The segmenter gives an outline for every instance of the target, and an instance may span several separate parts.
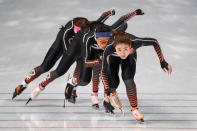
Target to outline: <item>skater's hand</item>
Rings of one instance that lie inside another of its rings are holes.
[[[166,68],[163,68],[164,73],[165,72],[169,72],[167,73],[170,74],[172,73],[172,67],[169,63],[166,70]]]
[[[164,72],[168,72],[168,74],[171,74],[172,70],[172,66],[168,64],[164,59],[160,64],[161,64],[161,68],[162,68]]]
[[[111,104],[111,103],[104,100],[103,105],[106,111],[106,113],[109,113],[114,114],[113,110],[115,109]]]
[[[98,60],[100,64],[101,62],[102,64],[102,56],[100,56]]]
[[[109,103],[110,101],[110,96],[105,96],[105,101]]]
[[[144,15],[144,11],[141,9],[137,9],[136,11],[135,9],[136,15]]]
[[[111,9],[110,12],[111,10],[111,14],[112,16],[115,15],[115,9]]]
[[[102,56],[100,56],[100,60],[102,60]]]

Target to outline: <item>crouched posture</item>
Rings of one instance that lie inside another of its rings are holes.
[[[71,43],[75,36],[79,30],[82,30],[90,25],[93,22],[88,21],[86,18],[82,17],[77,17],[73,19],[66,23],[66,25],[61,27],[59,31],[55,40],[50,48],[47,53],[42,64],[34,68],[22,82],[22,83],[18,85],[13,94],[13,99],[18,95],[20,95],[28,86],[28,84],[35,80],[37,78],[44,73],[49,71],[55,64],[61,56],[63,56],[62,57],[58,66],[58,72],[52,72],[48,75],[46,79],[54,78],[58,77],[64,74],[64,71],[67,66],[61,64],[64,64],[64,59],[66,56],[67,52],[71,45]],[[103,22],[112,15],[114,15],[115,11],[114,10],[110,10],[105,12],[96,20],[99,22]],[[42,87],[40,84],[39,88],[33,90],[33,94],[32,92],[30,98],[33,99],[37,96],[38,96],[39,92],[43,90],[44,88],[49,82],[44,82],[46,83],[42,83]],[[76,70],[78,69],[80,61],[80,59],[77,59],[77,65]]]
[[[83,42],[84,48],[82,48],[82,55],[84,58],[84,63],[80,64],[81,67],[76,71],[74,73],[73,77],[68,82],[65,90],[65,94],[66,100],[67,98],[69,102],[75,103],[77,95],[76,94],[76,89],[78,85],[83,86],[87,85],[90,81],[88,81],[92,74],[91,69],[93,69],[93,76],[92,80],[93,84],[92,89],[93,93],[92,94],[92,105],[98,107],[99,102],[98,99],[98,90],[99,80],[101,69],[102,58],[103,52],[105,48],[110,36],[111,36],[111,30],[126,30],[127,26],[126,20],[127,21],[134,16],[139,15],[143,15],[144,13],[141,9],[137,9],[137,10],[130,12],[125,15],[124,15],[111,26],[106,25],[99,23],[96,24],[96,28],[91,28],[87,34],[86,32],[83,36]]]
[[[138,120],[143,120],[144,116],[138,110],[138,105],[137,94],[136,85],[134,79],[135,74],[136,70],[136,62],[137,58],[136,51],[139,47],[152,45],[154,48],[159,58],[161,65],[161,67],[165,72],[168,71],[169,75],[172,71],[172,67],[166,62],[164,58],[160,47],[157,40],[152,38],[140,38],[136,37],[133,35],[126,33],[122,31],[118,32],[119,31],[114,31],[113,34],[113,39],[110,43],[109,41],[108,44],[104,51],[102,69],[102,80],[104,84],[105,88],[106,98],[105,96],[104,106],[107,112],[109,112],[113,113],[114,108],[113,107],[110,103],[110,98],[112,98],[113,94],[116,94],[116,89],[118,88],[119,82],[119,68],[121,65],[122,73],[122,78],[126,87],[126,90],[129,101],[132,108],[131,107],[131,112],[134,117]],[[121,108],[120,105],[119,108]]]

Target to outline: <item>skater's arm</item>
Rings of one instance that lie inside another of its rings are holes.
[[[164,71],[164,72],[168,71],[169,75],[172,71],[172,69],[171,65],[168,64],[165,60],[161,49],[159,44],[157,40],[153,38],[140,38],[136,37],[136,38],[132,40],[133,44],[133,47],[136,49],[143,46],[153,46],[155,51],[156,52],[158,57],[160,61],[161,67]]]
[[[63,34],[62,39],[66,49],[66,51],[69,44],[68,42],[70,41],[66,40],[66,38],[68,38],[73,30],[74,25],[73,24],[73,20],[72,20],[68,22],[67,22],[65,26],[63,26],[60,28],[62,33],[63,30],[62,36]]]
[[[115,15],[115,10],[113,9],[108,11],[107,11],[102,14],[97,20],[98,22],[102,22],[103,23],[111,16]]]
[[[153,46],[159,58],[160,62],[165,61],[165,60],[162,53],[160,46],[157,40],[152,38],[137,38],[133,40],[132,40],[134,48],[136,49],[143,46]]]
[[[88,67],[93,67],[101,63],[101,60],[97,59],[95,60],[86,60],[85,62],[85,66]]]
[[[122,16],[119,20],[114,23],[111,27],[113,30],[117,30],[122,24],[127,22],[128,20],[137,15],[143,15],[144,13],[144,11],[140,9],[138,9],[132,12],[127,13],[127,14]]]
[[[115,30],[120,31],[126,31],[126,30],[128,26],[128,24],[126,23],[124,23]]]
[[[93,67],[101,63],[103,61],[101,59],[97,58],[95,58],[95,54],[96,55],[94,51],[93,50],[93,46],[92,45],[88,48],[87,49],[87,55],[85,61],[85,66],[88,67]],[[95,46],[94,48],[96,48]]]
[[[109,44],[105,49],[103,55],[102,65],[101,74],[102,81],[105,89],[105,93],[106,95],[110,92],[107,92],[108,89],[116,91],[115,90],[117,89],[112,87],[114,86],[110,86],[109,81],[109,77],[107,73],[108,66],[109,68],[110,66],[110,55],[113,54],[113,53],[115,50],[112,44]]]

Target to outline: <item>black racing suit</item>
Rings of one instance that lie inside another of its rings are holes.
[[[122,78],[125,84],[128,98],[129,98],[130,104],[133,107],[137,107],[137,95],[136,86],[134,80],[134,78],[136,70],[136,62],[137,58],[136,51],[139,47],[148,46],[153,46],[158,56],[161,63],[165,62],[161,49],[157,40],[152,38],[140,38],[135,36],[131,34],[128,34],[132,43],[132,48],[131,48],[129,56],[125,59],[121,59],[116,52],[116,51],[113,45],[114,40],[114,36],[112,36],[108,43],[107,47],[105,49],[103,54],[102,73],[101,75],[103,83],[105,88],[105,93],[107,93],[106,90],[108,90],[109,89],[112,91],[111,92],[116,90],[118,87],[120,81],[119,78],[119,68],[121,65],[122,73]]]
[[[92,82],[92,91],[96,93],[97,93],[99,88],[98,87],[98,86],[100,82],[99,78],[100,78],[101,73],[102,61],[103,52],[104,50],[99,47],[97,43],[93,44],[92,43],[87,46],[87,51],[89,56],[87,56],[87,58],[85,62],[85,67],[92,67],[93,71]],[[117,29],[118,30],[126,31],[125,30],[127,29],[127,25],[126,23],[124,24]]]
[[[61,27],[54,42],[50,48],[49,49],[44,59],[44,60],[40,66],[34,68],[30,73],[25,79],[25,81],[27,84],[29,83],[41,75],[41,74],[46,72],[50,70],[55,64],[60,57],[64,55],[70,46],[71,42],[73,39],[75,35],[74,31],[74,27],[73,20],[70,20],[66,25]],[[99,17],[97,21],[102,22],[103,22],[111,15],[109,10],[108,12],[105,12]],[[77,68],[78,68],[80,64],[78,64],[79,63],[81,63],[80,60],[77,60],[77,65],[76,69]]]
[[[78,85],[84,86],[88,84],[91,80],[92,72],[92,68],[87,68],[85,65],[85,64],[89,58],[87,57],[89,57],[87,48],[89,48],[89,46],[93,44],[97,44],[94,38],[95,36],[96,25],[94,24],[91,25],[91,26],[85,29],[78,32],[71,43],[71,45],[68,50],[64,54],[57,68],[53,71],[48,74],[46,79],[40,83],[44,87],[57,78],[65,74],[73,63],[78,59],[81,61],[80,68],[80,75],[78,83]],[[123,16],[111,26],[108,27],[112,29],[110,30],[122,28],[126,28],[127,26],[126,21],[132,17],[139,14],[134,11]],[[83,58],[84,59],[80,59],[82,56]]]

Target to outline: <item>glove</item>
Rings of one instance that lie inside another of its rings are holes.
[[[115,9],[113,9],[112,8],[111,13],[112,16],[115,15]]]
[[[99,58],[98,60],[100,65],[102,62],[102,60]]]
[[[168,64],[164,59],[161,63],[160,61],[161,68],[164,69],[164,67],[167,71],[168,69]]]
[[[115,113],[112,111],[115,109],[111,104],[110,102],[106,102],[104,99],[103,105],[106,111],[106,113],[113,113],[111,114]]]
[[[136,9],[138,10],[135,10],[137,16],[138,15],[144,15],[144,11],[140,9]]]

